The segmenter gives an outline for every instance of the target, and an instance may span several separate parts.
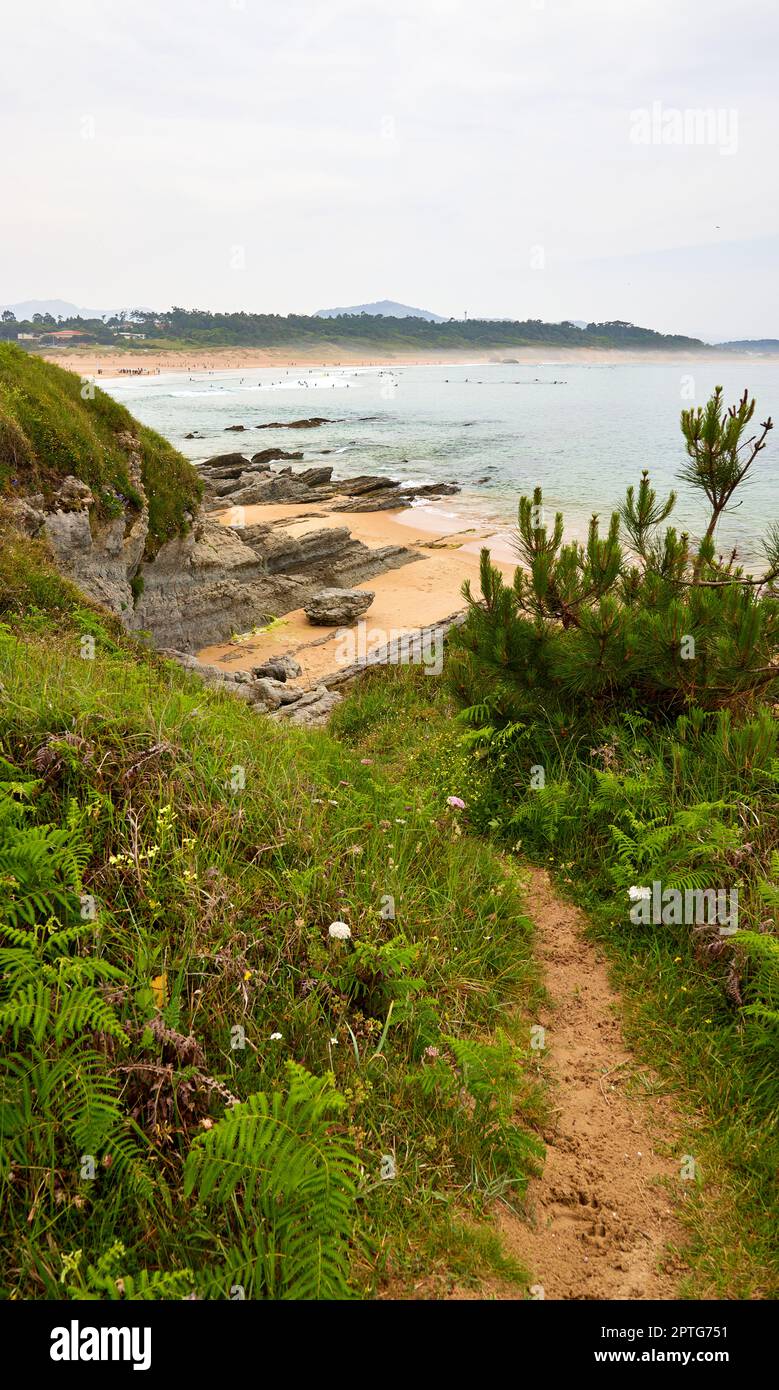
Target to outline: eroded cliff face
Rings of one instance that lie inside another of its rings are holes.
[[[117,614],[130,630],[148,630],[157,646],[188,652],[223,641],[303,605],[321,587],[348,587],[420,557],[404,547],[388,546],[373,550],[352,538],[347,527],[324,528],[297,538],[274,525],[224,527],[202,510],[190,519],[188,534],[165,543],[152,559],[145,556],[149,531],[148,507],[141,480],[141,458],[132,434],[122,439],[130,461],[130,477],[143,503],[108,520],[98,519],[91,490],[76,478],[67,477],[48,504],[38,495],[13,503],[17,522],[28,534],[46,536],[59,569],[91,597]],[[281,493],[311,488],[311,499],[316,501],[316,482],[275,474]]]
[[[133,607],[132,581],[141,564],[149,531],[148,506],[142,483],[140,451],[135,436],[126,433],[118,437],[127,454],[129,478],[142,503],[140,507],[123,507],[118,516],[108,519],[97,518],[92,492],[86,484],[73,476],[66,477],[48,505],[41,494],[11,504],[18,523],[29,535],[46,536],[58,568],[90,596],[127,621]]]
[[[419,557],[405,548],[389,546],[373,550],[352,538],[347,528],[323,528],[298,539],[269,525],[232,529],[200,516],[187,536],[164,546],[153,561],[141,564],[138,573],[143,585],[127,626],[149,630],[158,645],[191,651],[226,640],[234,633],[248,631],[303,605],[322,586],[347,587]]]

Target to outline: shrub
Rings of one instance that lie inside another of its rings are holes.
[[[710,517],[699,543],[665,525],[677,501],[674,493],[660,501],[645,472],[601,535],[597,516],[592,518],[586,545],[563,542],[563,516],[546,528],[541,490],[520,499],[516,545],[523,562],[508,585],[483,551],[479,600],[464,586],[470,610],[466,624],[452,635],[448,680],[461,705],[465,744],[491,775],[474,815],[537,856],[553,854],[583,869],[605,898],[616,893],[624,908],[628,886],[659,879],[670,889],[738,888],[742,928],[737,942],[695,938],[708,964],[717,966],[731,1005],[751,999],[747,1016],[772,1024],[777,979],[775,949],[765,941],[768,861],[777,841],[776,792],[779,776],[777,721],[779,605],[779,528],[770,528],[764,542],[765,571],[747,575],[734,553],[724,559],[715,555],[714,530],[763,449],[772,424],[769,418],[752,437],[745,436],[756,406],[747,394],[725,411],[719,387],[705,408],[681,413],[687,460],[681,476],[709,499]]]
[[[475,600],[467,582],[464,591],[470,607],[470,620],[454,638],[456,687],[467,705],[484,704],[505,723],[520,719],[541,693],[551,709],[583,719],[616,707],[638,707],[655,716],[679,714],[690,707],[742,709],[761,696],[770,697],[779,686],[775,657],[779,627],[779,527],[770,530],[763,544],[768,568],[758,577],[746,575],[734,552],[727,560],[715,555],[714,527],[762,449],[773,422],[765,421],[757,438],[741,439],[756,405],[744,395],[739,404],[723,412],[719,387],[704,411],[683,412],[682,425],[690,461],[682,476],[706,495],[711,505],[711,518],[699,545],[670,527],[659,533],[675,506],[675,493],[659,501],[646,472],[611,518],[605,537],[594,514],[586,543],[563,544],[564,518],[558,513],[551,533],[544,522],[542,490],[520,499],[516,547],[527,568],[516,568],[513,586],[506,585],[485,549],[481,559],[481,599]]]

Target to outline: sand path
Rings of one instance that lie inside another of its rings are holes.
[[[509,1250],[532,1272],[537,1297],[566,1300],[622,1300],[675,1299],[685,1264],[667,1246],[684,1243],[684,1232],[675,1213],[676,1197],[662,1182],[666,1178],[680,1194],[682,1148],[673,1107],[658,1085],[625,1046],[620,1025],[621,1001],[609,982],[606,964],[598,949],[583,933],[584,915],[557,895],[545,870],[528,869],[527,909],[536,926],[536,953],[545,974],[550,1003],[538,1020],[546,1030],[546,1062],[552,1082],[553,1117],[546,1133],[547,1157],[542,1177],[531,1182],[527,1197],[527,1220],[501,1206],[497,1220]]]

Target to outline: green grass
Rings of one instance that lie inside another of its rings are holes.
[[[138,424],[123,407],[94,385],[82,385],[82,378],[9,344],[0,344],[0,498],[41,493],[48,499],[68,474],[86,482],[94,494],[97,516],[105,518],[139,511],[142,497],[130,478],[128,448],[119,436],[129,431],[140,443],[142,484],[149,503],[149,534],[146,553],[150,559],[162,543],[186,530],[187,518],[201,497],[202,487],[191,464],[154,431]]]
[[[253,1222],[241,1198],[218,1210],[183,1185],[187,1154],[224,1114],[226,1092],[239,1099],[285,1092],[290,1059],[332,1082],[345,1101],[332,1130],[360,1167],[351,1252],[352,1286],[361,1296],[409,1291],[425,1272],[450,1270],[466,1281],[487,1274],[521,1283],[530,1278],[503,1255],[489,1223],[493,1198],[516,1202],[543,1153],[537,1134],[545,1112],[525,1025],[539,996],[530,932],[513,875],[499,853],[466,832],[445,799],[452,788],[431,743],[408,777],[397,780],[402,757],[349,750],[327,734],[279,728],[148,651],[50,569],[40,548],[6,535],[0,553],[0,776],[12,819],[39,837],[49,825],[79,852],[79,889],[97,904],[95,927],[81,925],[69,969],[115,971],[103,992],[125,1040],[91,1032],[74,1038],[76,1078],[80,1048],[97,1049],[101,1084],[114,1089],[136,1155],[132,1172],[98,1159],[97,1178],[85,1182],[62,1098],[37,1102],[25,1157],[0,1166],[2,1289],[5,1297],[58,1297],[64,1287],[76,1296],[105,1296],[119,1278],[162,1298],[191,1285],[226,1298]],[[3,1104],[13,1092],[13,1067],[29,1065],[32,1045],[6,1031],[0,1050]],[[41,948],[79,918],[64,908],[29,925]],[[18,871],[0,882],[12,907],[20,892]],[[348,922],[351,941],[330,939],[329,923]],[[248,1282],[258,1296],[269,1286],[258,1265]],[[62,1048],[49,1038],[46,1065],[55,1066]],[[231,1046],[239,1028],[246,1046]]]
[[[775,1009],[779,1003],[740,946],[715,956],[692,937],[689,927],[631,925],[627,909],[627,885],[660,879],[667,884],[703,868],[709,882],[739,882],[741,924],[768,929],[775,914],[760,887],[770,878],[777,834],[775,731],[768,711],[724,733],[716,715],[708,716],[697,734],[684,725],[669,735],[636,716],[615,717],[609,726],[546,724],[540,706],[511,742],[474,749],[466,723],[457,720],[443,682],[409,669],[370,674],[335,713],[331,729],[392,768],[403,766],[423,780],[435,767],[447,791],[466,800],[468,828],[520,858],[542,863],[556,876],[557,887],[590,913],[592,936],[607,950],[625,1005],[625,1033],[641,1061],[658,1072],[661,1087],[676,1100],[687,1150],[699,1164],[700,1183],[690,1183],[682,1208],[691,1243],[684,1253],[691,1268],[681,1295],[710,1298],[775,1298],[779,1292],[779,1263],[776,1240],[779,1097],[776,1069],[776,1030],[741,1007],[759,999]],[[732,811],[702,811],[652,859],[652,822],[668,825],[675,815],[723,800]],[[611,825],[633,833],[638,854],[623,861]],[[529,788],[529,765],[545,766],[545,788]]]

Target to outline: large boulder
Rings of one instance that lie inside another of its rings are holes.
[[[283,705],[294,704],[302,698],[303,694],[301,690],[289,687],[285,683],[273,678],[263,677],[253,680],[252,687],[257,699],[273,710]]]
[[[241,453],[214,453],[212,458],[204,460],[200,467],[205,468],[210,471],[213,468],[238,468],[238,473],[242,473],[243,468],[249,468],[249,460]]]
[[[66,511],[86,509],[93,505],[95,500],[91,490],[87,484],[72,475],[67,475],[55,494],[55,505],[58,509]]]
[[[387,477],[371,475],[362,475],[356,478],[344,480],[338,483],[338,490],[349,496],[356,496],[377,491],[383,491],[398,487],[400,483]]]
[[[303,458],[303,451],[289,451],[279,448],[269,448],[257,452],[252,455],[251,460],[252,464],[255,465],[280,459],[299,459]]]
[[[306,483],[309,486],[317,486],[331,482],[332,473],[333,469],[332,466],[315,466],[307,469],[301,472],[297,475],[299,481]],[[288,455],[288,457],[302,457],[302,455]]]
[[[340,626],[353,624],[367,611],[375,596],[375,592],[359,589],[341,589],[329,588],[317,591],[307,602],[304,609],[307,617],[312,624],[323,626]]]
[[[301,676],[302,670],[300,665],[291,654],[281,654],[269,658],[262,664],[253,668],[251,673],[254,679],[268,678],[285,684],[288,678],[295,678]]]
[[[283,718],[292,724],[304,727],[320,727],[326,724],[333,708],[341,701],[342,697],[339,693],[330,690],[324,685],[320,685],[304,694],[293,704],[279,707],[270,717],[277,720]]]

